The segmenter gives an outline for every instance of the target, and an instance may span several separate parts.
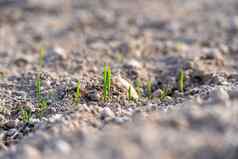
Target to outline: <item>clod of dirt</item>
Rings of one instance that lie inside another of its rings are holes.
[[[131,89],[131,97],[135,99],[138,99],[139,97],[136,91],[132,85],[133,84],[131,84],[126,80],[121,77],[119,73],[118,75],[114,76],[112,80],[113,81],[113,85],[114,84],[123,90],[125,91],[123,92],[127,94],[127,93],[130,87]]]

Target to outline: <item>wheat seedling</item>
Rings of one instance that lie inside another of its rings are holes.
[[[185,74],[183,70],[181,69],[179,72],[178,83],[179,81],[178,86],[179,84],[179,90],[180,92],[184,92],[185,82]]]
[[[25,123],[29,123],[30,121],[30,119],[32,115],[32,113],[30,109],[22,108],[20,112],[20,119]]]
[[[152,98],[152,84],[151,80],[148,80],[147,83],[147,96],[148,98]]]
[[[81,94],[80,85],[80,81],[78,80],[75,94],[74,99],[75,103],[79,103],[80,101]]]
[[[104,66],[103,77],[103,96],[104,100],[106,100],[110,98],[110,94],[111,82],[111,70],[109,65],[107,69],[105,64]]]
[[[128,93],[128,100],[133,100],[131,89],[131,86],[129,86]]]

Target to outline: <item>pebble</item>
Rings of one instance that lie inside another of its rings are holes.
[[[121,117],[117,117],[113,119],[113,122],[117,124],[124,124],[124,123],[129,121],[132,120],[128,117],[125,116]]]
[[[238,99],[238,88],[234,88],[236,89],[231,90],[229,93],[231,99]]]
[[[229,101],[229,95],[226,90],[220,87],[218,88],[217,88],[210,93],[209,103],[210,102],[212,104],[227,103],[225,102]]]
[[[15,128],[17,125],[17,120],[9,120],[6,124],[5,122],[5,127],[9,128],[10,129]]]
[[[125,91],[126,95],[129,89],[130,87],[131,89],[131,94],[132,98],[136,99],[140,98],[139,97],[136,91],[132,85],[126,80],[121,77],[119,73],[118,75],[114,76],[113,79],[113,84],[117,85],[118,87],[123,89]]]
[[[154,97],[160,97],[161,95],[162,90],[160,89],[158,89],[154,91],[152,95]]]
[[[45,63],[46,64],[51,64],[58,60],[65,60],[67,59],[67,55],[64,49],[63,49],[59,47],[53,47],[55,48],[50,48],[46,50]]]
[[[61,119],[62,118],[62,114],[57,114],[53,115],[50,119],[49,117],[49,122],[53,122],[52,123]]]
[[[102,111],[100,115],[102,119],[109,118],[114,118],[115,116],[114,112],[108,107],[105,107]]]
[[[14,62],[15,65],[19,67],[24,67],[30,62],[25,58],[20,57],[22,58],[17,58]]]
[[[134,59],[132,59],[128,61],[125,63],[125,66],[134,68],[141,69],[143,67],[141,63],[138,61]]]
[[[69,145],[70,144],[65,141],[61,140],[57,140],[55,144],[57,145],[55,145],[57,150],[62,153],[65,154],[69,154],[71,150],[71,146]]]
[[[5,135],[9,137],[12,136],[13,136],[17,133],[17,129],[9,129],[11,130],[7,131]]]
[[[54,53],[55,53],[61,57],[61,58],[65,60],[66,58],[67,60],[67,55],[64,49],[59,47],[56,47],[53,49]]]
[[[99,93],[95,90],[91,90],[87,92],[87,96],[89,100],[96,101],[100,101],[100,97]]]
[[[217,65],[223,66],[224,64],[224,57],[221,52],[217,49],[209,48],[204,48],[203,51],[205,54],[205,59],[211,60],[215,60]]]

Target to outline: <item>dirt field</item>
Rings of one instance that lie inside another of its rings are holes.
[[[79,0],[0,0],[0,159],[63,159],[67,158],[98,159],[209,159],[238,159],[238,71],[238,0]],[[111,85],[108,99],[103,99],[104,91],[103,74],[104,66],[111,66]],[[80,96],[76,102],[76,90],[80,91]],[[41,49],[46,54],[40,54]],[[80,80],[80,90],[77,84]]]

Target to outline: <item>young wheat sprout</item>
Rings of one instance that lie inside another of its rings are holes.
[[[44,114],[48,108],[48,103],[46,99],[40,99],[39,103],[38,104],[39,109],[38,113],[38,117],[41,118],[42,118]]]
[[[40,48],[40,51],[39,64],[41,70],[44,66],[45,60],[45,49],[44,48]]]
[[[30,121],[31,115],[32,117],[31,110],[30,109],[26,109],[22,108],[20,114],[20,119],[25,123],[29,123]]]
[[[128,93],[128,100],[133,100],[131,89],[131,86],[129,86]]]
[[[164,88],[160,90],[160,97],[159,95],[160,100],[164,100],[166,96],[167,98],[169,91],[165,88]]]
[[[111,70],[109,65],[106,69],[106,65],[104,65],[103,78],[103,96],[104,100],[106,100],[110,98],[110,94],[111,82]]]
[[[39,66],[37,76],[37,78],[35,82],[36,95],[39,100],[41,97],[41,82],[42,84],[40,77],[41,77],[42,69],[44,66],[45,54],[45,50],[44,48],[40,48],[39,55],[40,53],[39,58]]]
[[[152,84],[151,80],[148,80],[147,83],[147,94],[148,98],[152,98]]]
[[[75,102],[78,103],[80,102],[81,93],[80,86],[80,82],[78,79],[77,86],[75,94]]]
[[[179,84],[178,83],[179,86],[179,90],[180,92],[184,92],[185,80],[185,75],[183,70],[181,69],[179,72],[179,80],[178,78],[179,82],[178,80]]]
[[[35,82],[35,84],[36,96],[39,100],[41,97],[41,81],[40,76],[38,73],[37,78]]]
[[[38,115],[41,119],[48,108],[48,104],[47,99],[44,99],[41,94],[41,90],[42,84],[41,78],[42,70],[44,66],[45,58],[45,49],[43,48],[41,48],[39,54],[40,52],[39,61],[39,66],[37,76],[37,78],[35,82],[36,98],[37,96],[39,111],[38,110]]]

